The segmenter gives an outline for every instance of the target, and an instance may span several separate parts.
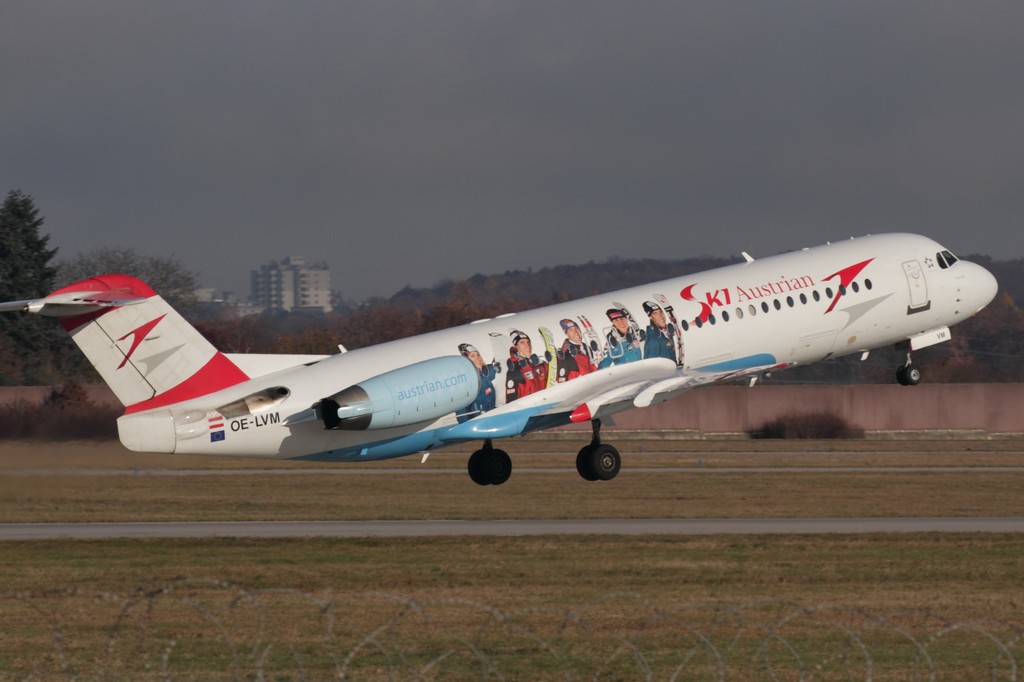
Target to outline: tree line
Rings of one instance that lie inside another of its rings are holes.
[[[333,354],[340,344],[353,349],[509,313],[710,269],[737,262],[730,259],[704,257],[679,260],[631,259],[483,275],[417,289],[407,287],[390,298],[340,304],[334,311],[318,315],[279,313],[240,317],[227,307],[212,312],[196,304],[197,276],[172,257],[142,255],[129,249],[100,248],[69,260],[54,262],[57,251],[42,232],[43,221],[30,195],[16,190],[9,193],[0,209],[0,301],[41,297],[63,285],[104,272],[120,272],[144,279],[199,329],[220,350],[231,353]],[[968,256],[993,271],[1002,289],[995,301],[977,316],[955,328],[951,342],[915,352],[915,363],[924,366],[929,382],[1024,382],[1024,315],[1019,306],[1024,294],[1024,259],[998,261],[982,256]],[[38,315],[0,315],[0,385],[57,385],[97,382],[97,376],[59,325]],[[835,383],[891,382],[902,352],[874,351],[867,361],[845,358],[780,372],[772,382]]]

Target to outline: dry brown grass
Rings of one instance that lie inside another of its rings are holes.
[[[833,467],[974,466],[1016,466],[1024,461],[1019,451],[982,449],[992,444],[946,443],[944,452],[894,451],[909,445],[888,443],[889,450],[804,451],[761,449],[761,443],[714,443],[719,452],[650,452],[663,443],[640,443],[648,452],[625,455],[622,473],[614,482],[587,484],[575,473],[572,453],[513,453],[516,471],[505,486],[482,488],[471,483],[465,472],[466,452],[439,452],[422,465],[416,457],[364,465],[337,465],[134,454],[111,444],[70,444],[54,446],[7,444],[0,447],[0,522],[230,520],[391,519],[827,517],[928,516],[1014,516],[1024,509],[1024,471],[829,471]],[[246,473],[224,475],[210,470],[235,466]],[[742,471],[754,467],[783,467],[780,472]],[[393,471],[387,475],[358,472],[385,468]],[[786,471],[794,467],[824,467],[813,471]],[[543,446],[558,449],[562,443],[547,443]],[[285,469],[277,475],[264,469]]]
[[[1024,541],[1015,534],[829,535],[825,536],[428,538],[375,539],[63,541],[0,543],[0,669],[24,674],[107,671],[109,679],[158,678],[165,655],[175,679],[326,677],[352,652],[357,678],[466,679],[481,678],[480,656],[511,679],[634,678],[645,670],[634,658],[613,653],[634,645],[659,679],[668,677],[699,633],[726,655],[728,679],[767,679],[759,650],[777,657],[776,679],[795,679],[790,645],[821,679],[866,679],[844,628],[857,633],[869,648],[875,679],[928,679],[904,633],[928,645],[939,680],[991,677],[1001,664],[988,633],[997,632],[1018,665],[1022,662]],[[1019,515],[1024,507],[1024,474],[1017,472],[721,472],[717,467],[810,466],[1017,466],[1021,455],[1015,443],[829,444],[642,442],[613,483],[585,484],[571,468],[575,444],[524,442],[546,454],[513,453],[515,465],[545,469],[540,473],[517,472],[504,487],[473,486],[464,473],[465,450],[431,455],[425,475],[416,457],[377,464],[398,473],[334,475],[324,473],[154,476],[144,470],[226,468],[235,460],[135,455],[110,444],[0,445],[0,519],[5,521],[227,519],[500,518]],[[323,464],[239,460],[241,468],[323,469]],[[358,649],[361,636],[380,627],[380,650]],[[982,630],[947,630],[949,624],[984,621]],[[690,471],[637,471],[636,467],[690,467]],[[695,679],[716,679],[717,668],[704,666]],[[70,475],[68,469],[92,469],[89,475]]]
[[[855,632],[867,650],[877,679],[920,679],[920,659],[908,640],[930,643],[952,623],[982,622],[981,632],[999,635],[1019,661],[1024,655],[1014,629],[1024,628],[1018,584],[1024,568],[1024,545],[1017,536],[872,535],[868,536],[684,538],[660,537],[447,538],[388,540],[198,540],[17,543],[2,546],[0,607],[6,618],[0,644],[0,667],[7,670],[62,670],[69,660],[76,671],[104,670],[123,680],[157,673],[164,654],[176,679],[226,678],[235,665],[244,677],[272,671],[271,678],[324,677],[356,651],[356,679],[385,679],[390,665],[402,680],[418,677],[431,659],[449,657],[429,679],[479,679],[480,655],[514,679],[571,679],[594,676],[633,680],[645,670],[632,657],[616,658],[620,646],[635,647],[658,679],[665,679],[695,645],[695,631],[723,655],[728,679],[765,679],[757,652],[771,644],[781,680],[795,675],[794,650],[805,665],[824,664],[814,679],[866,679],[861,652],[850,649],[849,632]],[[948,634],[928,649],[940,680],[979,678],[999,656],[987,634],[964,639]],[[373,631],[382,650],[360,650],[359,641]],[[719,679],[705,657],[695,679]],[[54,628],[60,632],[60,651],[55,654]]]

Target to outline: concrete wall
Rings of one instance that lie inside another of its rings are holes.
[[[850,423],[867,431],[978,430],[991,434],[1024,432],[1024,384],[922,384],[917,386],[877,385],[774,386],[769,384],[748,388],[743,385],[714,386],[695,390],[653,407],[616,414],[608,429],[655,430],[690,430],[708,433],[727,433],[748,432],[779,416],[826,411],[842,416]],[[40,402],[51,390],[47,387],[0,387],[0,406],[18,398]],[[90,397],[97,403],[118,404],[106,386],[88,387]],[[589,428],[589,424],[571,428]]]
[[[737,385],[717,386],[697,389],[664,403],[649,408],[624,412],[614,416],[611,429],[648,430],[691,430],[706,433],[740,433],[756,430],[776,417],[819,412],[830,412],[867,431],[903,431],[934,430],[983,431],[992,434],[1024,432],[1024,384],[925,384],[909,387],[890,385],[806,386],[784,386],[758,385],[753,388]]]

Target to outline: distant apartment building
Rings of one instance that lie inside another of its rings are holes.
[[[258,271],[252,271],[251,299],[253,304],[273,312],[327,312],[331,310],[330,270],[325,263],[307,264],[303,257],[293,256],[261,266]]]

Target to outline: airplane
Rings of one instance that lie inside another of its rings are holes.
[[[117,421],[120,442],[131,451],[280,458],[343,462],[376,460],[422,453],[424,463],[432,450],[457,443],[483,441],[466,463],[470,479],[480,485],[503,485],[513,471],[510,456],[493,441],[553,427],[589,421],[592,436],[575,457],[578,473],[588,481],[609,481],[620,472],[621,453],[600,437],[601,420],[623,410],[654,405],[701,386],[745,378],[752,385],[761,375],[800,365],[895,345],[907,354],[895,373],[898,382],[909,387],[922,381],[922,370],[910,360],[913,351],[951,339],[950,327],[975,315],[995,298],[998,282],[983,266],[960,259],[928,237],[897,233],[865,236],[759,259],[743,252],[743,263],[523,312],[507,314],[448,329],[329,355],[228,354],[217,350],[143,281],[124,274],[101,275],[66,286],[40,299],[0,303],[0,311],[19,311],[57,318],[126,408]]]

